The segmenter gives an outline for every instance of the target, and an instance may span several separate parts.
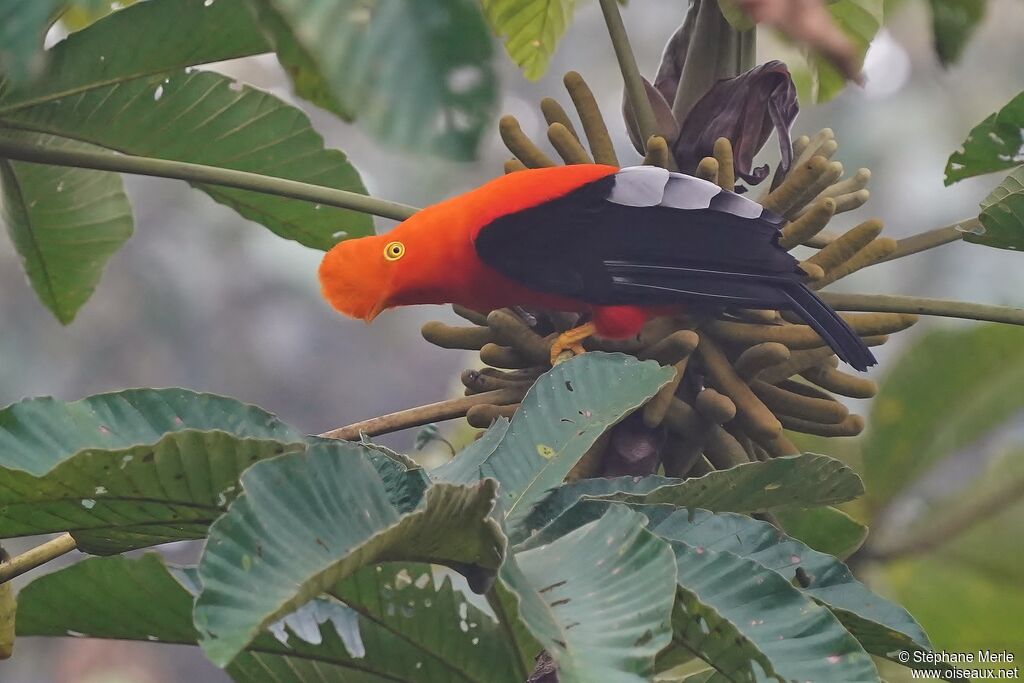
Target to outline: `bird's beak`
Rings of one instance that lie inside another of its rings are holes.
[[[384,310],[388,307],[388,302],[383,297],[363,316],[363,320],[368,324],[372,321]]]

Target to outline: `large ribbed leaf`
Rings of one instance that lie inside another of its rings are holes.
[[[364,566],[383,561],[423,561],[450,565],[476,578],[498,570],[506,541],[496,521],[489,517],[495,501],[495,482],[486,480],[472,487],[436,484],[428,489],[418,509],[405,513],[397,507],[368,457],[352,456],[353,445],[341,442],[337,444],[319,443],[304,451],[253,465],[240,477],[244,493],[213,526],[199,567],[203,589],[195,608],[195,623],[201,634],[201,646],[213,661],[223,666],[233,660],[268,624],[299,607]]]
[[[221,514],[236,494],[238,476],[251,462],[304,446],[302,436],[267,412],[231,399],[176,389],[160,390],[133,390],[96,396],[70,403],[44,398],[25,400],[0,411],[0,474],[5,482],[0,494],[0,538],[70,530],[83,551],[106,554],[176,540],[202,537],[209,523]]]
[[[931,645],[921,627],[905,609],[875,594],[854,578],[848,568],[834,557],[814,550],[797,540],[786,536],[771,524],[733,513],[713,513],[706,510],[680,510],[668,505],[630,505],[649,519],[648,529],[665,540],[682,542],[700,551],[704,549],[723,551],[752,560],[765,569],[773,571],[788,581],[796,581],[806,595],[831,609],[868,652],[883,657],[893,657],[899,650],[914,651],[931,650]],[[554,541],[573,530],[598,518],[611,506],[618,505],[606,501],[585,499],[578,502],[524,543],[520,548],[534,548]]]
[[[52,48],[53,77],[43,84],[0,94],[0,124],[72,138],[131,154],[226,167],[358,192],[365,192],[357,173],[342,152],[326,149],[304,113],[272,96],[215,73],[184,70],[180,67],[267,49],[260,36],[253,36],[249,16],[236,0],[222,0],[206,7],[204,0],[178,0],[142,4],[107,17]],[[345,236],[359,236],[372,232],[371,220],[364,214],[222,187],[198,185],[212,197],[280,235],[323,250]],[[208,46],[221,44],[220,32],[239,16],[242,39],[226,38],[224,50]],[[174,26],[173,48],[153,38]],[[181,26],[174,7],[190,18]],[[194,33],[177,33],[191,26]]]
[[[520,619],[558,663],[560,683],[589,683],[595,681],[613,683],[646,681],[653,671],[654,655],[667,645],[671,636],[669,624],[676,573],[672,553],[665,543],[643,528],[646,519],[622,506],[614,506],[601,517],[543,547],[523,552],[507,560],[499,575],[507,591],[505,604],[512,604]]]
[[[0,100],[6,104],[20,103],[27,106],[106,85],[193,66],[267,52],[270,48],[246,5],[246,0],[217,0],[211,4],[203,0],[160,0],[156,2],[142,2],[106,17],[84,30],[73,33],[50,50],[45,70],[35,82],[16,85],[5,90]]]
[[[329,591],[348,604],[348,608],[331,599],[318,599],[274,627],[279,638],[263,633],[227,669],[234,680],[243,683],[321,683],[326,680],[360,681],[396,681],[502,683],[516,681],[500,626],[454,590],[448,577],[438,584],[427,565],[389,565],[361,570]],[[158,555],[148,554],[136,559],[118,557],[89,559],[34,581],[22,591],[17,628],[20,636],[61,636],[75,634],[98,638],[195,644],[198,636],[192,625],[193,577],[177,569],[168,570]],[[320,625],[325,612],[335,621]]]
[[[675,512],[660,520],[652,521],[650,530],[663,538],[684,543],[696,550],[704,549],[728,553],[751,560],[788,581],[796,581],[806,595],[831,609],[839,620],[871,654],[895,659],[897,651],[922,651],[932,648],[922,628],[905,609],[875,594],[856,579],[845,565],[834,557],[813,550],[802,543],[780,532],[770,524],[741,515],[698,510],[691,514],[684,510]]]
[[[527,79],[538,80],[546,72],[557,45],[567,29],[577,0],[481,0],[487,20],[494,32],[502,38],[508,55],[524,72]]]
[[[357,118],[384,141],[412,150],[434,152],[460,159],[472,158],[483,131],[489,125],[498,93],[491,65],[492,47],[485,25],[473,0],[394,0],[369,4],[358,0],[253,0],[284,67],[312,100],[347,118]]]
[[[678,568],[678,586],[676,607],[673,613],[673,643],[688,653],[696,654],[710,664],[728,681],[786,680],[791,681],[879,681],[872,659],[829,610],[817,604],[781,576],[751,560],[729,553],[672,541]]]
[[[703,508],[714,511],[761,512],[782,508],[824,505],[846,501],[861,495],[864,490],[862,482],[855,472],[838,460],[823,455],[803,454],[776,458],[768,461],[748,463],[726,470],[712,472],[702,477],[683,480],[657,476],[578,480],[555,488],[534,508],[512,536],[517,543],[531,530],[539,529],[582,498],[595,498],[647,505],[670,504],[678,507]]]
[[[494,451],[505,435],[510,423],[507,418],[501,417],[476,440],[458,453],[451,460],[430,471],[430,475],[433,480],[461,484],[468,484],[478,481],[482,478],[481,467],[486,460]]]
[[[652,361],[640,362],[630,355],[591,352],[559,364],[538,379],[528,392],[497,447],[480,465],[482,475],[498,479],[508,527],[515,528],[550,489],[557,487],[599,436],[646,401],[671,379],[673,371]]]
[[[2,219],[23,263],[29,282],[41,301],[61,323],[68,324],[95,290],[107,261],[132,234],[131,209],[118,174],[98,171],[48,166],[0,159],[0,189],[2,193]],[[3,137],[59,148],[75,150],[89,149],[89,145],[45,135],[0,130]]]
[[[965,233],[964,239],[969,242],[1017,251],[1024,250],[1024,165],[1015,169],[982,201],[979,219],[985,231]]]
[[[971,130],[962,146],[962,150],[953,153],[948,160],[945,172],[945,184],[949,185],[962,179],[1001,170],[1012,168],[1024,161],[1024,91],[1012,99],[998,111],[989,116]]]

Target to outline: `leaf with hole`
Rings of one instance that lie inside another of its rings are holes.
[[[273,626],[274,635],[264,631],[227,669],[233,680],[243,683],[262,683],[270,678],[281,683],[313,683],[371,675],[373,680],[413,680],[512,683],[516,680],[499,624],[454,589],[450,578],[435,579],[429,566],[390,564],[367,568],[331,588],[327,596],[318,599]],[[19,636],[54,636],[79,635],[96,638],[196,645],[198,637],[191,616],[194,593],[198,591],[194,570],[165,566],[161,557],[151,553],[134,559],[125,557],[92,558],[35,580],[21,591],[21,610],[17,626]]]
[[[962,179],[1015,167],[1024,161],[1024,91],[1012,99],[998,111],[989,116],[971,130],[960,151],[954,152],[948,160],[945,172],[945,184],[949,185]]]
[[[0,411],[0,469],[6,485],[0,493],[0,538],[71,531],[82,551],[106,554],[177,540],[204,537],[207,526],[220,515],[237,494],[238,475],[253,462],[305,446],[303,436],[261,409],[227,398],[177,389],[153,390],[143,389],[104,394],[68,403],[49,398],[28,399]]]
[[[271,95],[212,72],[186,69],[187,65],[266,51],[266,44],[260,35],[239,37],[229,30],[221,41],[222,27],[251,21],[245,7],[232,0],[222,0],[206,7],[202,0],[190,0],[180,3],[142,3],[107,17],[52,47],[50,74],[40,85],[5,91],[0,97],[0,123],[29,131],[71,138],[128,154],[202,164],[262,174],[361,193],[366,193],[357,172],[342,152],[326,148],[304,113]],[[371,234],[372,222],[365,214],[219,186],[200,184],[198,189],[280,235],[317,249],[327,249],[342,238]],[[168,31],[174,31],[175,40],[158,40]]]
[[[253,465],[240,477],[244,492],[213,525],[199,568],[203,590],[196,603],[195,620],[205,654],[222,667],[234,659],[267,625],[288,614],[364,566],[385,561],[421,561],[455,566],[483,589],[501,564],[506,539],[491,515],[497,487],[490,479],[468,487],[440,483],[429,487],[418,509],[404,513],[398,508],[368,457],[353,457],[350,443],[332,444],[318,443],[305,450]]]
[[[669,643],[675,569],[673,555],[666,543],[644,529],[645,517],[620,506],[615,506],[598,519],[583,526],[545,546],[519,553],[505,562],[500,575],[505,592],[503,602],[523,622],[556,661],[562,683],[584,683],[595,681],[642,683],[652,674],[655,655]]]
[[[481,476],[496,478],[499,483],[508,528],[515,529],[550,490],[558,486],[601,434],[642,405],[671,379],[674,370],[651,361],[640,361],[624,354],[590,352],[560,363],[539,378],[524,398],[496,448],[480,462]]]

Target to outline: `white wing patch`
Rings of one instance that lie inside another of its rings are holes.
[[[723,191],[719,186],[701,179],[677,173],[671,173],[660,205],[672,208],[685,209],[708,209],[711,205],[711,200]]]
[[[749,219],[760,219],[775,223],[782,223],[780,219],[757,203],[738,194],[724,191],[717,185],[698,178],[652,166],[625,167],[615,174],[615,185],[606,200],[626,206],[643,207],[662,206],[675,209],[688,210],[710,209]]]
[[[665,187],[669,180],[670,174],[666,169],[653,166],[637,166],[621,169],[615,176],[615,185],[606,200],[622,205],[638,207],[646,207],[659,205],[662,201],[665,191]]]

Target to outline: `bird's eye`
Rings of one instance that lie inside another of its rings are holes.
[[[405,245],[397,241],[392,241],[385,246],[384,255],[387,260],[391,261],[395,261],[401,258],[405,252]]]

